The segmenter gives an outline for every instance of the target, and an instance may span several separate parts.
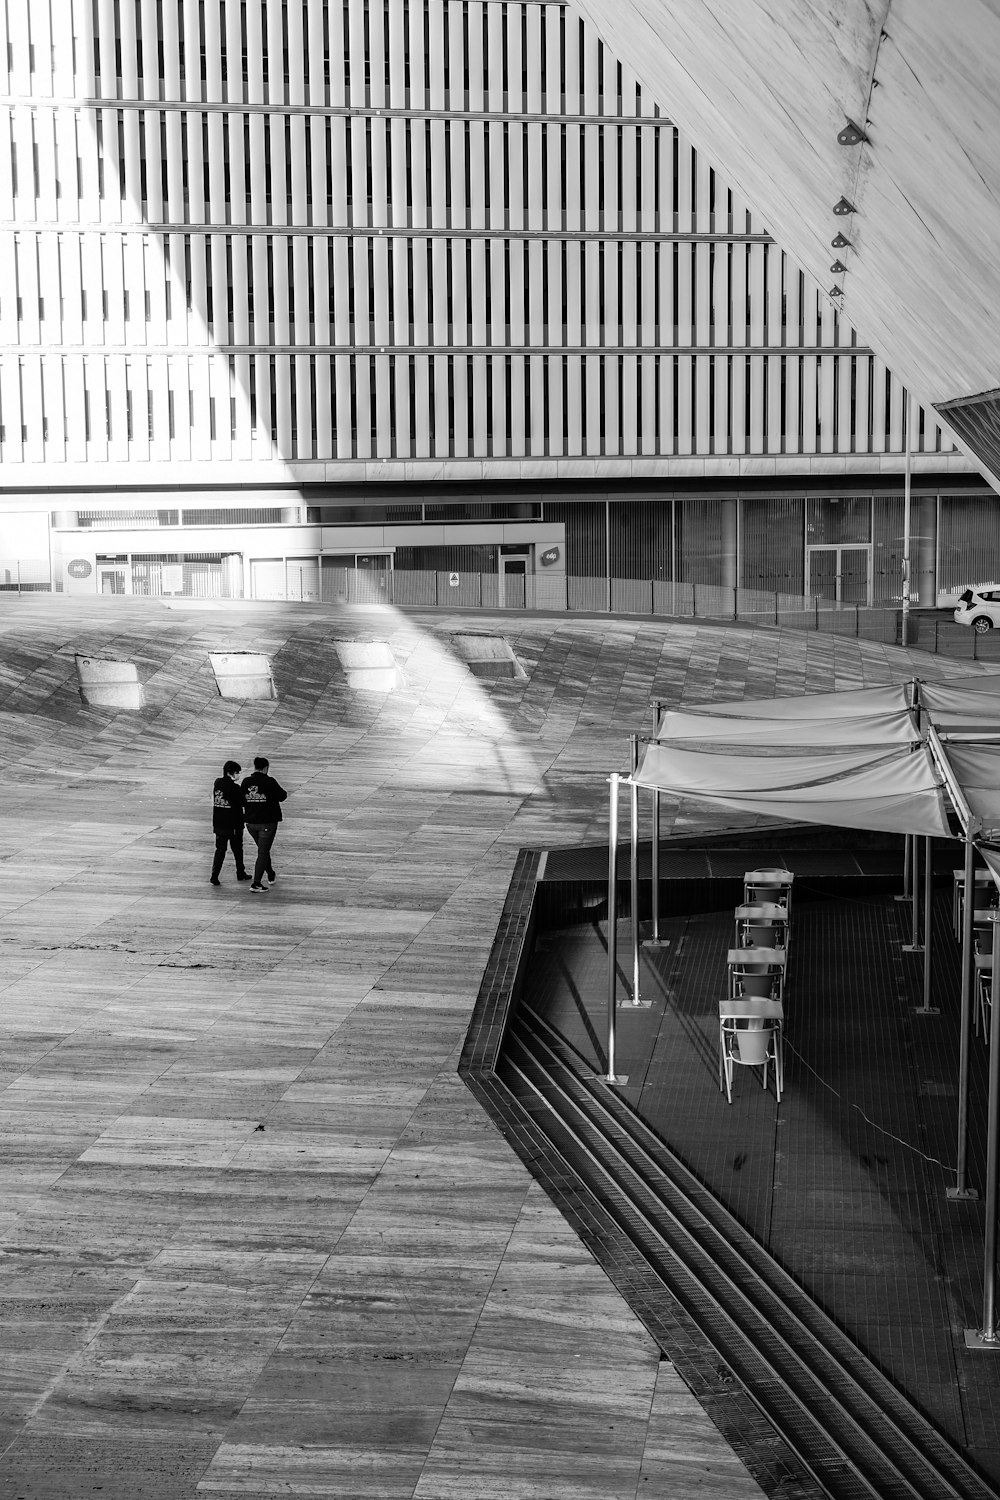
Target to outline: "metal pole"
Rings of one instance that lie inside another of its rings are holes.
[[[926,836],[924,840],[925,856],[924,881],[924,952],[923,1005],[915,1009],[915,1015],[932,1016],[937,1015],[941,1012],[930,1005],[931,993],[932,916],[932,837]]]
[[[651,1002],[642,1000],[640,989],[639,894],[638,869],[638,787],[634,779],[639,760],[638,735],[632,734],[630,738],[632,775],[630,782],[630,888],[632,967],[631,1008],[648,1008]]]
[[[669,503],[671,508],[670,518],[671,522],[671,590],[672,606],[671,613],[675,615],[678,613],[677,602],[677,587],[678,583],[677,568],[677,544],[676,511],[677,501],[672,499]]]
[[[651,846],[651,940],[655,945],[660,942],[659,925],[659,880],[660,794],[658,789],[654,789],[652,811]]]
[[[630,784],[630,898],[631,920],[632,970],[631,1003],[637,1006],[641,1000],[640,990],[639,894],[638,869],[638,788],[633,778]],[[633,736],[633,761],[637,760],[637,738]],[[637,767],[633,765],[633,774]]]
[[[619,773],[612,773],[609,778],[610,796],[609,829],[608,916],[608,955],[609,967],[607,1012],[608,1034],[607,1071],[603,1081],[609,1084],[627,1083],[627,1076],[616,1075],[617,963],[617,855],[618,831]]]
[[[901,643],[904,648],[908,645],[910,578],[911,499],[912,398],[912,394],[907,392],[906,419],[904,490],[904,526],[903,575],[903,590],[901,632]]]
[[[921,953],[923,949],[919,941],[919,843],[918,836],[914,834],[912,850],[911,889],[911,942],[902,946],[902,952]]]
[[[963,907],[962,936],[960,1022],[960,1045],[957,1128],[958,1132],[956,1180],[955,1186],[947,1190],[947,1197],[961,1200],[978,1198],[978,1192],[967,1184],[969,1077],[969,1072],[974,974],[973,934],[974,928],[974,901],[968,894],[974,890],[974,847],[971,837],[967,837],[965,843],[965,861],[964,865],[966,898]]]
[[[658,789],[653,790],[651,841],[651,935],[643,944],[644,947],[669,947],[669,940],[661,938],[659,928],[660,905],[660,793]],[[664,706],[661,700],[653,700],[654,720],[654,735],[658,732],[659,722]]]
[[[911,898],[911,841],[916,835],[904,834],[904,856],[903,885],[902,892],[894,897],[895,902],[909,902]]]
[[[965,1329],[966,1347],[1000,1352],[996,1326],[996,1291],[998,1124],[1000,1120],[1000,964],[997,960],[1000,937],[1000,913],[991,913],[994,960],[991,982],[991,1001],[988,1112],[988,1121],[984,1253],[983,1325],[979,1330]],[[966,902],[973,900],[971,893],[966,892]]]
[[[607,613],[612,614],[612,586],[611,563],[611,534],[610,511],[610,499],[609,496],[606,500],[606,555],[607,577]]]

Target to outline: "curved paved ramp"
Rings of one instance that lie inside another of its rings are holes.
[[[508,635],[528,678],[478,681],[447,647],[466,620],[274,606],[167,609],[153,602],[43,599],[0,601],[0,1065],[4,1087],[0,1266],[5,1334],[0,1364],[0,1493],[53,1500],[301,1495],[372,1496],[750,1496],[759,1492],[621,1300],[466,1092],[455,1069],[518,847],[596,841],[606,833],[606,770],[625,765],[628,733],[648,728],[649,696],[696,702],[706,697],[844,687],[911,676],[915,659],[888,648],[789,633],[646,623],[476,616],[477,627]],[[248,765],[260,749],[291,794],[275,851],[279,885],[255,898],[226,871],[221,889],[208,886],[210,783],[230,755]],[[85,707],[74,674],[75,653],[136,661],[146,706],[130,713]],[[245,705],[218,697],[208,652],[238,650],[268,655],[279,698]],[[388,640],[404,677],[392,695],[351,692],[338,662],[336,640]],[[922,657],[927,676],[949,675],[949,663]]]

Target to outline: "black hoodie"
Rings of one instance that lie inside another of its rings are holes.
[[[214,781],[213,794],[213,829],[217,832],[227,832],[235,827],[242,826],[244,819],[244,797],[242,787],[229,776],[223,776]]]
[[[246,823],[257,824],[277,823],[283,819],[280,804],[289,795],[275,780],[264,771],[256,771],[242,781],[242,788],[245,804]]]

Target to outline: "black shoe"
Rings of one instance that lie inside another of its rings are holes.
[[[267,877],[270,882],[273,883],[275,882],[277,878],[276,874],[273,870],[267,871]]]
[[[250,890],[255,893],[266,892],[267,887],[261,884],[251,883]]]
[[[248,881],[252,880],[251,874],[245,871],[242,871],[237,873],[237,881]]]
[[[210,883],[215,886],[221,885],[221,882],[217,876],[211,876],[210,879]]]

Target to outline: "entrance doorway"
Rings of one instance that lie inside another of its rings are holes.
[[[524,609],[526,605],[526,581],[529,559],[527,555],[507,555],[502,553],[499,560],[500,576],[499,603],[501,608],[514,609]]]
[[[116,563],[106,563],[100,562],[98,566],[98,589],[101,594],[110,595],[124,595],[128,592],[127,577],[127,566],[126,562]]]
[[[379,604],[389,602],[389,577],[392,559],[390,554],[372,553],[370,554],[357,554],[355,560],[355,572],[353,578],[353,602]]]
[[[815,546],[808,549],[808,587],[810,596],[846,604],[866,605],[870,602],[871,546]]]

